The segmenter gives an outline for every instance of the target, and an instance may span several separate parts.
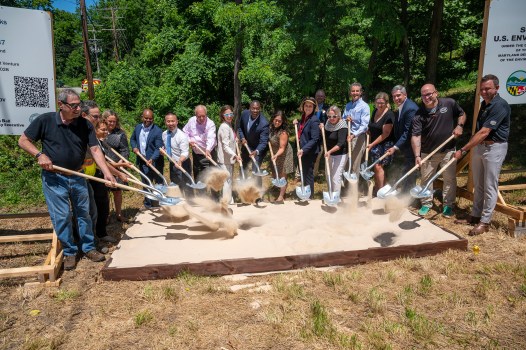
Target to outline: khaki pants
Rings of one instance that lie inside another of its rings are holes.
[[[431,177],[435,175],[439,166],[442,167],[453,157],[455,151],[454,149],[446,152],[438,152],[423,164],[421,168],[421,186],[424,187]],[[455,205],[457,184],[456,181],[456,162],[454,162],[442,173],[443,181],[443,188],[442,192],[443,196],[443,204],[451,207]],[[432,196],[421,199],[422,206],[432,207]],[[433,183],[427,188],[433,193]],[[421,155],[424,159],[427,154],[423,153]]]

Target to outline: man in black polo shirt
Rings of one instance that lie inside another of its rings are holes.
[[[438,98],[438,92],[433,84],[424,84],[421,89],[421,95],[423,104],[414,115],[411,143],[415,157],[415,163],[421,166],[421,180],[422,185],[426,184],[436,172],[438,167],[442,167],[451,160],[455,152],[455,139],[449,142],[422,165],[420,160],[439,146],[453,134],[456,137],[461,136],[466,117],[463,110],[456,101],[450,98]],[[443,172],[443,207],[442,214],[447,217],[452,217],[456,196],[456,161]],[[418,214],[425,217],[432,206],[432,195],[421,200],[421,207]],[[432,184],[428,187],[433,192]]]
[[[500,170],[507,153],[511,110],[507,102],[498,94],[499,80],[495,75],[489,74],[481,78],[480,89],[480,94],[483,98],[477,119],[476,132],[465,146],[455,153],[455,158],[459,159],[466,154],[467,150],[473,149],[471,161],[471,169],[474,185],[474,198],[471,216],[464,220],[458,220],[454,222],[476,225],[468,234],[472,236],[481,234],[489,231],[489,225],[498,197],[498,182]]]
[[[41,115],[32,122],[20,137],[19,146],[31,155],[35,156],[42,169],[42,185],[49,212],[56,234],[62,245],[64,257],[64,269],[69,270],[74,269],[76,265],[76,256],[79,249],[74,241],[72,233],[72,207],[76,214],[80,239],[79,245],[86,257],[93,261],[105,261],[105,256],[95,250],[93,229],[89,212],[89,200],[87,184],[84,178],[77,176],[69,176],[53,171],[53,164],[76,171],[81,169],[88,145],[95,161],[107,180],[112,182],[116,182],[107,166],[103,155],[99,147],[93,127],[86,119],[80,117],[80,98],[74,90],[66,89],[61,91],[58,97],[59,112],[50,112]],[[37,141],[42,141],[42,152],[33,143]]]

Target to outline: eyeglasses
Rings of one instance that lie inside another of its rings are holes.
[[[421,97],[424,98],[429,98],[437,91],[434,91],[426,94],[422,94]]]
[[[222,116],[227,117],[233,117],[234,114],[232,113],[226,113]]]
[[[79,103],[73,103],[71,104],[66,102],[62,102],[63,104],[68,106],[69,108],[74,110],[78,108],[80,108],[81,104]]]
[[[91,117],[95,119],[99,119],[100,117],[100,115],[96,114],[89,114]]]
[[[330,119],[335,119],[339,117],[336,115],[332,115],[327,117]]]

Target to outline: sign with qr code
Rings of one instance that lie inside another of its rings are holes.
[[[44,11],[0,6],[0,135],[21,135],[33,119],[45,112],[56,111],[55,98],[55,81],[53,47],[52,18],[50,14]]]

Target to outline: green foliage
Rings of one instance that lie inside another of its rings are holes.
[[[11,212],[15,212],[22,211],[29,206],[39,206],[44,204],[44,198],[42,192],[40,177],[40,173],[41,169],[34,158],[18,147],[18,136],[0,136],[0,192],[3,194],[0,197],[0,207],[5,208],[9,208]]]

